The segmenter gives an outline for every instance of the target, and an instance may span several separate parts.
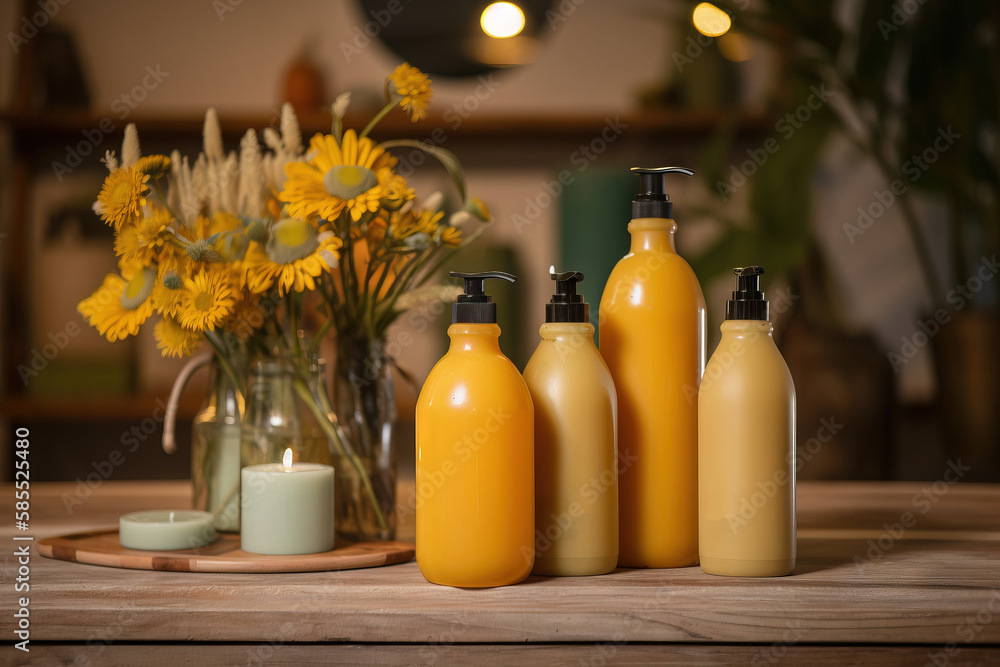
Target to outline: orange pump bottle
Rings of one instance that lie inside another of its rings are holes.
[[[492,587],[517,583],[527,577],[534,564],[533,405],[523,377],[499,349],[500,330],[496,323],[496,305],[484,291],[484,279],[499,278],[514,282],[514,276],[499,272],[450,274],[465,280],[465,291],[453,306],[453,323],[448,330],[451,347],[432,369],[421,390],[416,407],[416,556],[421,573],[432,583],[460,587]]]
[[[758,286],[762,267],[737,268],[738,286],[727,306],[727,319],[721,326],[722,338],[709,363],[699,392],[700,557],[702,569],[708,574],[759,577],[788,575],[794,570],[796,557],[795,492],[795,393],[792,378],[772,338],[772,326],[768,320],[768,304]]]
[[[613,269],[602,296],[599,315],[599,345],[615,383],[618,397],[619,493],[619,566],[660,568],[690,566],[698,563],[698,469],[697,461],[698,389],[705,363],[705,301],[699,282],[689,265],[675,252],[674,235],[677,228],[665,186],[666,173],[695,173],[679,167],[637,168],[631,169],[640,175],[640,193],[632,203],[631,250]]]

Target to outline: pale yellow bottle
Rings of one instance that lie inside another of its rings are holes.
[[[708,574],[753,577],[783,576],[794,571],[796,555],[795,493],[795,394],[791,375],[772,338],[772,326],[768,320],[768,304],[759,289],[760,266],[733,270],[738,276],[738,288],[727,303],[727,319],[721,326],[722,338],[705,371],[699,391],[699,542],[701,568]]]
[[[557,292],[546,306],[546,323],[539,328],[541,340],[523,373],[534,407],[535,473],[535,547],[534,574],[565,576],[598,575],[615,570],[618,558],[617,413],[616,391],[608,368],[593,342],[594,327],[589,322],[589,306],[575,288],[584,275],[578,272],[552,273]]]
[[[677,226],[672,217],[672,205],[664,189],[666,173],[694,173],[680,167],[633,168],[640,176],[640,192],[632,203],[631,250],[613,269],[601,298],[599,322],[600,350],[615,383],[618,399],[619,495],[619,566],[660,568],[692,566],[698,563],[697,419],[697,391],[705,361],[705,301],[696,276],[684,259],[675,252],[674,236]]]

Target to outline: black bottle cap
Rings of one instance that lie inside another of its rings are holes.
[[[550,269],[550,276],[556,283],[556,292],[546,306],[546,322],[589,322],[589,304],[584,301],[583,295],[577,293],[577,283],[583,280],[584,276],[581,272],[569,271],[555,274],[554,269]]]
[[[737,290],[733,291],[733,300],[727,300],[726,309],[726,320],[756,320],[769,321],[769,305],[763,294],[759,289],[760,275],[764,274],[764,268],[757,266],[750,266],[742,268],[734,268],[733,272],[737,275]]]
[[[693,170],[677,166],[672,167],[656,167],[652,168],[632,167],[631,171],[640,175],[640,191],[632,202],[632,219],[641,218],[672,218],[672,204],[666,191],[666,174],[673,173],[681,173],[690,176],[696,174]]]
[[[508,273],[497,271],[466,273],[451,271],[450,276],[464,279],[464,293],[459,295],[452,308],[453,318],[453,323],[497,323],[496,305],[490,295],[485,294],[485,279],[496,278],[506,280],[512,283],[516,281],[516,277]]]

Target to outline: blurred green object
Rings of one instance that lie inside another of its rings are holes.
[[[734,30],[765,40],[778,50],[785,65],[782,75],[791,94],[774,107],[776,119],[801,108],[817,89],[829,91],[836,99],[814,110],[813,118],[794,130],[795,141],[785,141],[746,181],[752,190],[747,221],[728,221],[726,233],[693,264],[703,283],[741,262],[731,262],[735,250],[746,247],[763,252],[756,261],[782,270],[794,268],[805,256],[809,242],[809,184],[826,136],[837,129],[877,165],[887,185],[895,180],[939,196],[950,212],[943,220],[921,221],[911,196],[897,197],[932,306],[943,305],[948,289],[967,278],[985,249],[987,256],[1000,250],[1000,105],[997,94],[1000,71],[1000,2],[861,0],[852,4],[850,20],[841,20],[843,3],[832,0],[769,0],[751,10],[742,2],[720,0],[717,4],[733,14]],[[732,131],[724,128],[698,168],[710,185],[729,178]],[[942,278],[934,261],[923,223],[947,225],[950,260],[947,275]],[[960,136],[948,150],[937,149],[932,170],[917,163],[943,134]],[[996,306],[996,292],[985,292],[975,306]],[[770,247],[777,238],[783,247]]]
[[[786,84],[774,104],[775,134],[747,150],[736,148],[731,126],[724,126],[704,154],[697,171],[722,200],[734,194],[720,182],[747,189],[748,204],[738,220],[721,219],[726,229],[692,265],[704,285],[749,258],[767,268],[772,278],[785,274],[800,286],[821,282],[824,276],[811,230],[811,182],[827,138],[836,131],[879,169],[882,184],[893,196],[879,206],[898,206],[921,273],[928,312],[949,319],[938,335],[922,331],[934,357],[944,450],[972,466],[968,480],[1000,481],[1000,414],[995,410],[1000,389],[1000,358],[993,354],[1000,323],[997,282],[980,273],[1000,247],[1000,3],[983,1],[951,2],[944,0],[765,0],[750,7],[742,0],[716,0],[733,18],[733,30],[764,40],[776,49],[783,67],[778,77]],[[836,323],[829,289],[820,288],[803,295],[798,313],[801,345],[832,335],[849,338]],[[923,192],[948,209],[946,215],[921,214],[910,190]],[[801,391],[800,413],[830,383]],[[856,413],[836,412],[849,425],[869,417],[860,407]],[[955,290],[978,281],[974,296],[954,301]],[[816,367],[800,366],[805,382],[821,376]],[[873,386],[881,381],[874,366],[864,383]],[[865,349],[859,339],[849,359],[860,359]],[[843,221],[850,239],[855,218]],[[945,248],[931,247],[939,237],[947,239]],[[827,411],[831,402],[812,405]],[[815,358],[833,358],[828,350]]]
[[[626,169],[602,170],[592,168],[580,173],[562,194],[559,225],[559,264],[554,267],[558,271],[575,270],[585,274],[579,290],[590,305],[590,321],[597,329],[599,304],[607,280],[616,263],[629,252],[630,238],[627,228],[631,215],[631,202],[637,191],[637,177]]]

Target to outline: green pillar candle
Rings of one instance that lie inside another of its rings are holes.
[[[215,540],[217,536],[212,524],[213,516],[207,512],[191,510],[155,510],[131,513],[120,517],[119,541],[122,547],[140,550],[183,550],[206,546]]]
[[[289,449],[284,462],[249,466],[241,470],[241,549],[250,553],[280,555],[317,553],[331,550],[334,545],[333,488],[334,481],[333,468],[329,465],[305,463],[292,463]]]

